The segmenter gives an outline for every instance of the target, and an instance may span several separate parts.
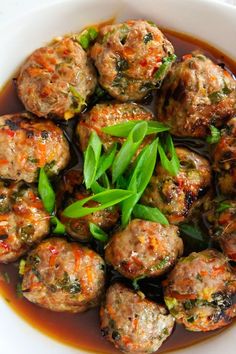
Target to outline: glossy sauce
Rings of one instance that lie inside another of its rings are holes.
[[[0,265],[0,290],[4,298],[11,308],[35,328],[43,332],[49,336],[59,341],[72,346],[94,352],[111,354],[112,353],[120,353],[101,336],[99,325],[99,313],[97,308],[81,314],[54,313],[34,305],[18,295],[17,296],[16,287],[19,282],[18,269],[17,263],[9,265]],[[202,42],[187,36],[166,30],[163,30],[175,47],[176,54],[180,57],[184,54],[196,49],[202,50],[205,54],[219,63],[225,64],[227,69],[234,74],[236,73],[236,64],[217,50]],[[173,333],[160,349],[157,353],[162,353],[189,346],[195,343],[206,339],[222,332],[223,330],[205,333],[201,333],[187,332],[182,326],[177,325]],[[6,85],[0,96],[0,115],[22,111],[24,109],[17,96],[14,83],[11,79]],[[8,277],[4,276],[7,272]]]

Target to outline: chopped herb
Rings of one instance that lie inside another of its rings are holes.
[[[39,161],[37,158],[29,157],[28,156],[27,161],[28,161],[32,163],[38,163]]]
[[[210,125],[210,129],[211,135],[206,138],[206,141],[210,144],[214,144],[219,142],[221,135],[220,131],[214,126],[212,125]]]
[[[84,155],[84,171],[83,169],[85,185],[88,190],[95,181],[101,153],[102,145],[101,141],[96,132],[93,131],[90,136],[88,145]]]
[[[184,223],[179,225],[180,231],[189,236],[195,239],[200,241],[204,241],[204,236],[202,231],[197,225],[185,224]]]
[[[23,296],[22,286],[21,283],[17,283],[16,289],[16,293],[18,298],[22,298]]]
[[[170,134],[168,134],[167,137],[165,144],[167,152],[167,155],[160,141],[158,143],[158,150],[162,167],[168,171],[171,175],[175,176],[178,174],[180,167],[180,162],[175,149],[172,138]],[[166,156],[170,154],[170,159]]]
[[[152,26],[154,27],[158,27],[157,26],[153,21],[149,20],[145,21]]]
[[[130,132],[138,123],[145,122],[147,123],[147,128],[146,135],[155,134],[166,131],[168,131],[170,128],[164,124],[156,121],[132,120],[134,121],[130,121],[114,125],[104,127],[104,128],[100,129],[105,133],[113,136],[126,138],[129,134]]]
[[[208,96],[212,104],[214,104],[218,103],[225,98],[225,96],[229,95],[231,92],[231,90],[225,85],[223,89],[220,91],[216,91],[212,93]]]
[[[134,207],[137,203],[141,197],[149,182],[152,176],[155,167],[156,161],[157,153],[158,137],[151,144],[146,146],[141,152],[136,159],[134,164],[134,168],[131,174],[129,182],[127,189],[134,193],[126,200],[122,204],[122,215],[121,217],[122,225],[125,226],[127,225],[129,221]]]
[[[87,105],[85,100],[81,95],[76,89],[74,86],[70,85],[69,84],[69,89],[74,99],[73,107],[73,111],[76,113],[77,113],[81,112],[82,108]]]
[[[116,68],[117,72],[124,71],[128,69],[129,68],[129,64],[128,64],[127,60],[123,59],[125,58],[117,57],[116,60]]]
[[[72,280],[66,271],[65,273],[64,271],[64,275],[63,279],[58,281],[56,287],[58,289],[64,290],[65,291],[71,294],[76,294],[80,292],[81,291],[81,287],[80,283],[78,279]]]
[[[23,259],[20,260],[19,269],[19,273],[22,277],[24,275],[25,271],[25,267],[26,261]]]
[[[115,340],[120,340],[121,338],[121,336],[119,332],[117,331],[113,331],[112,334],[112,339]]]
[[[133,210],[133,213],[134,217],[141,219],[147,220],[160,223],[164,225],[168,225],[169,223],[167,219],[163,213],[157,208],[154,208],[139,204],[136,204]]]
[[[98,31],[93,27],[91,27],[83,31],[80,35],[76,36],[76,40],[77,40],[84,50],[87,50],[92,42],[96,39],[98,35]]]
[[[56,216],[52,216],[51,218],[51,222],[54,226],[55,225],[54,229],[52,230],[54,234],[65,234],[66,230],[66,229],[63,223],[61,223],[61,222]]]
[[[172,54],[167,57],[164,57],[162,61],[162,63],[159,68],[154,75],[155,80],[160,81],[162,81],[168,72],[172,64],[176,59],[177,58],[175,54]]]
[[[158,264],[151,268],[153,272],[155,270],[160,270],[167,266],[170,260],[169,256],[168,255],[167,257],[163,258]]]
[[[43,203],[45,209],[50,213],[52,213],[54,209],[55,203],[55,193],[53,189],[45,171],[43,167],[42,169],[41,167],[39,175],[38,187],[38,191],[41,199]]]
[[[145,36],[144,34],[143,40],[144,44],[146,44],[150,41],[153,40],[153,37],[151,32],[147,33]]]
[[[75,218],[77,218],[88,215],[97,211],[103,210],[119,203],[130,197],[133,193],[130,191],[128,191],[120,189],[111,189],[91,196],[78,201],[70,205],[63,211],[63,215],[66,217]],[[101,204],[95,207],[84,207],[85,204],[91,200],[95,201]]]
[[[96,174],[96,180],[102,176],[111,166],[114,160],[116,154],[117,148],[117,144],[115,143],[100,157],[98,164],[98,168]]]
[[[89,223],[89,228],[91,233],[94,238],[104,243],[106,243],[108,240],[108,236],[100,227],[93,223]]]
[[[165,297],[164,300],[167,307],[170,311],[175,307],[179,304],[178,303],[177,299],[169,297]]]
[[[137,291],[140,290],[140,287],[138,283],[139,281],[145,278],[145,275],[138,277],[133,280],[132,283],[133,288]]]
[[[130,132],[126,140],[119,151],[114,160],[112,167],[112,179],[113,183],[116,181],[119,176],[123,174],[129,165],[133,157],[137,151],[143,140],[145,136],[147,129],[147,123],[144,121],[140,121],[142,122],[137,123]]]
[[[232,207],[232,205],[226,202],[223,201],[219,203],[216,209],[216,211],[220,213]]]

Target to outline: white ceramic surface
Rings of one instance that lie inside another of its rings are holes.
[[[221,2],[214,2],[210,0],[77,0],[63,0],[47,4],[32,11],[25,11],[24,15],[4,24],[0,23],[0,41],[2,50],[0,56],[0,87],[4,84],[12,75],[28,54],[55,36],[78,30],[89,23],[94,23],[115,16],[120,20],[131,18],[147,18],[154,21],[162,26],[192,35],[210,43],[226,53],[236,59],[236,49],[235,45],[236,31],[236,8]],[[81,350],[68,347],[49,338],[35,330],[15,314],[0,296],[0,354],[63,354],[84,353]],[[183,354],[212,354],[231,354],[235,353],[234,338],[235,326],[232,326],[222,334],[200,344],[175,352]]]

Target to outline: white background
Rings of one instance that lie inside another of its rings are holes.
[[[14,17],[24,13],[32,9],[44,6],[45,4],[52,3],[56,3],[61,1],[59,0],[0,0],[0,25],[10,21],[14,20]],[[236,7],[236,0],[212,0],[210,1],[226,2],[230,4],[234,4]]]

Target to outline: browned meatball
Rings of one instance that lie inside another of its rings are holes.
[[[122,103],[124,104],[116,103],[106,103],[95,105],[88,113],[84,114],[77,127],[77,133],[82,151],[86,149],[91,132],[94,131],[98,134],[104,145],[107,150],[114,142],[118,142],[122,143],[124,139],[115,137],[104,133],[101,130],[101,128],[108,126],[116,125],[122,123],[135,120],[143,120],[147,121],[154,120],[154,116],[151,112],[140,105],[133,103]]]
[[[144,298],[139,294],[138,294],[121,284],[117,283],[111,286],[110,286],[107,292],[105,301],[100,312],[102,334],[121,351],[129,353],[151,353],[157,351],[158,349],[171,333],[174,325],[174,318],[169,314],[164,306]]]
[[[159,86],[175,58],[174,54],[174,49],[172,45],[154,23],[142,20],[131,20],[124,23],[104,26],[100,29],[98,41],[93,47],[91,51],[91,55],[94,60],[99,73],[99,82],[111,95],[121,101],[139,101],[152,89]],[[166,69],[163,71],[163,62]],[[162,69],[159,70],[162,65]]]
[[[236,201],[232,200],[226,200],[222,202],[215,205],[210,204],[210,209],[207,215],[207,221],[213,225],[210,228],[210,233],[211,237],[219,243],[222,249],[224,254],[231,260],[236,261]]]
[[[90,229],[89,228],[89,224],[91,223],[95,224],[101,228],[105,231],[109,231],[113,227],[115,226],[119,218],[119,213],[117,208],[118,207],[114,206],[109,208],[98,211],[80,218],[70,218],[64,217],[61,213],[60,219],[66,227],[67,233],[74,238],[83,241],[88,241],[91,237]],[[89,197],[91,194],[85,190],[81,185],[77,190],[77,191],[72,197],[67,200],[67,206],[79,200]],[[89,201],[86,205],[88,207],[94,207],[99,205],[99,203],[93,201]]]
[[[198,253],[192,253],[187,257],[181,258],[175,267],[164,282],[164,290],[165,302],[171,313],[175,317],[177,322],[185,325],[188,330],[195,331],[207,331],[214,330],[229,324],[236,315],[236,305],[233,301],[233,298],[236,293],[236,277],[232,270],[227,262],[227,258],[220,252],[208,249]]]
[[[34,187],[31,187],[21,182],[19,183],[13,183],[0,181],[0,263],[8,263],[14,261],[27,252],[32,245],[39,242],[42,238],[48,234],[50,226],[50,218],[48,214],[44,209],[43,205],[37,194],[37,192]]]
[[[177,147],[176,152],[180,161],[180,169],[177,176],[172,176],[158,163],[154,174],[142,198],[143,203],[153,207],[157,207],[164,213],[171,223],[176,224],[185,220],[189,215],[193,208],[201,202],[201,198],[209,187],[211,182],[211,171],[209,162],[205,158],[186,148]]]
[[[182,61],[174,66],[172,68],[165,80],[159,92],[156,104],[158,121],[159,119],[170,126],[172,134],[179,136],[206,137],[210,132],[209,126],[213,125],[217,127],[221,126],[228,118],[236,113],[236,83],[227,71],[226,71],[199,52],[194,52],[191,54],[185,55]]]
[[[218,182],[221,192],[227,195],[232,195],[236,196],[236,117],[233,117],[228,123],[226,127],[222,132],[221,138],[216,147],[213,155],[214,163],[213,167],[218,174]]]
[[[105,265],[103,259],[96,253],[92,250],[75,243],[70,243],[63,239],[57,238],[51,238],[42,242],[39,246],[29,253],[26,263],[22,285],[23,296],[30,301],[36,304],[51,310],[59,312],[69,312],[73,313],[82,312],[90,308],[98,305],[102,296],[105,279]]]
[[[71,37],[65,37],[55,40],[46,46],[34,51],[21,68],[17,81],[18,93],[26,109],[40,117],[50,118],[54,116],[63,119],[69,119],[82,110],[85,106],[87,98],[93,93],[96,85],[96,76],[95,71],[81,46]]]
[[[63,135],[62,130],[50,121],[35,120],[27,119],[27,115],[21,114],[16,114],[12,115],[5,115],[0,117],[0,177],[6,179],[18,180],[23,180],[29,183],[36,181],[38,177],[38,169],[43,166],[49,175],[53,175],[58,174],[62,169],[66,167],[70,157],[68,144]]]
[[[183,244],[182,239],[178,237],[178,229],[176,226],[172,225],[165,226],[158,223],[136,219],[131,221],[127,227],[123,230],[114,234],[107,246],[105,252],[105,258],[107,263],[110,264],[124,276],[128,278],[133,279],[145,276],[158,276],[166,272],[175,264],[177,257],[182,255],[183,251]]]

